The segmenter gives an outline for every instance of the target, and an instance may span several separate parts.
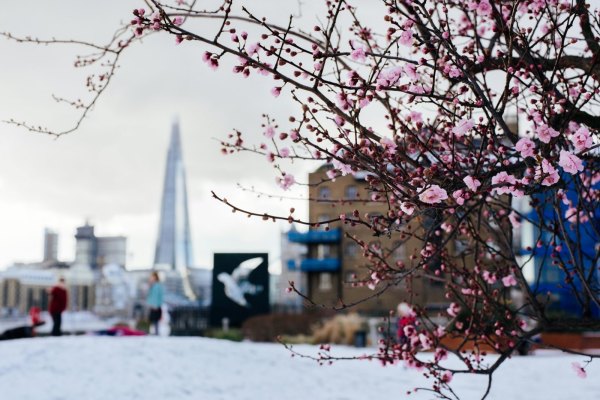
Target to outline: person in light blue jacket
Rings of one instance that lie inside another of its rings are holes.
[[[154,334],[157,335],[159,334],[159,322],[162,316],[162,308],[164,293],[164,289],[159,276],[157,272],[153,271],[150,277],[150,288],[147,297],[146,302],[150,310],[149,315],[149,319],[151,327],[154,327]]]

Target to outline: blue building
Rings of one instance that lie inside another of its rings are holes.
[[[534,227],[528,234],[533,235],[531,242],[531,252],[526,252],[525,257],[532,255],[533,269],[533,276],[531,276],[530,287],[534,294],[544,301],[548,301],[547,309],[549,316],[558,315],[568,317],[600,317],[600,309],[591,299],[590,295],[599,298],[600,284],[598,277],[598,264],[596,259],[600,243],[600,208],[592,209],[582,221],[573,213],[566,215],[570,207],[562,201],[556,201],[559,191],[555,189],[533,196],[533,202],[537,204],[538,210],[529,211],[529,215]],[[573,179],[570,175],[561,177],[567,182],[567,187],[563,190],[573,207],[577,208],[579,199]],[[578,272],[567,263],[565,269],[553,262],[556,258],[564,261],[575,260],[575,264],[584,267]],[[540,222],[540,216],[545,226],[564,226],[564,229],[558,229],[556,235],[549,229],[540,230],[537,226]],[[591,293],[586,289],[584,283],[589,287]],[[558,202],[558,208],[554,207]]]

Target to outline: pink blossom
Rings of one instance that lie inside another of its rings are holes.
[[[210,68],[213,70],[217,70],[219,65],[218,59],[216,58],[211,58],[208,63]]]
[[[248,55],[252,56],[257,53],[260,49],[259,43],[253,43],[247,46],[247,51]]]
[[[565,212],[565,214],[564,218],[567,220],[569,220],[577,215],[577,208],[573,207],[574,206],[569,206]]]
[[[289,148],[285,147],[284,147],[282,148],[281,148],[279,152],[280,152],[280,156],[285,158],[289,156],[290,155],[290,151]]]
[[[336,171],[333,169],[331,169],[326,172],[327,177],[333,181],[335,181],[335,179],[337,175]]]
[[[574,133],[580,128],[580,126],[577,122],[571,121],[568,124],[568,128],[569,132]]]
[[[348,110],[351,106],[353,102],[349,97],[347,93],[343,92],[341,92],[336,95],[337,102],[339,107],[344,110]]]
[[[402,202],[400,206],[401,210],[406,214],[408,215],[412,215],[414,211],[416,206],[414,204],[407,202]]]
[[[570,138],[577,152],[578,151],[582,151],[587,149],[592,146],[593,142],[588,129],[584,127],[580,127]]]
[[[430,89],[427,85],[422,85],[410,84],[408,92],[412,93],[421,94],[422,94],[431,90]]]
[[[299,139],[299,134],[297,130],[295,129],[294,129],[290,131],[290,138],[294,141],[300,140]]]
[[[440,226],[444,231],[450,233],[454,228],[452,224],[445,222],[443,222]]]
[[[458,205],[463,205],[465,200],[464,195],[464,193],[462,189],[460,189],[455,191],[454,191],[452,195]]]
[[[176,45],[179,45],[183,40],[183,36],[181,35],[176,35],[175,40]]]
[[[432,345],[432,341],[431,340],[428,336],[423,333],[421,333],[418,335],[419,341],[423,350],[428,350],[430,349]]]
[[[581,92],[581,88],[579,86],[575,86],[568,89],[568,94],[574,99],[578,97]]]
[[[543,175],[542,185],[551,186],[558,182],[559,176],[557,171],[550,163],[547,159],[543,159],[541,165],[536,168],[536,173],[535,175],[537,179],[541,179]]]
[[[435,353],[434,359],[438,362],[444,360],[448,358],[448,351],[442,348],[436,348]]]
[[[450,383],[453,377],[453,373],[450,371],[446,371],[442,374],[441,379],[441,381],[445,383]]]
[[[402,75],[402,68],[398,67],[392,68],[382,70],[378,72],[377,79],[376,83],[377,85],[377,89],[380,90],[385,88],[390,87],[398,82]]]
[[[380,140],[380,144],[384,147],[384,149],[390,153],[392,153],[396,151],[397,146],[394,140],[386,137],[382,137]]]
[[[504,171],[502,171],[494,176],[491,181],[493,185],[501,185],[501,186],[494,188],[494,192],[498,194],[507,194],[511,193],[514,189],[513,185],[516,183],[516,178],[512,175],[510,175]]]
[[[535,144],[531,139],[527,138],[522,138],[517,143],[516,142],[515,149],[520,152],[523,158],[532,157],[534,156]]]
[[[517,282],[513,275],[508,275],[504,277],[503,276],[502,281],[503,285],[506,287],[516,286],[517,284]]]
[[[485,270],[483,271],[482,272],[482,276],[485,282],[486,281],[488,284],[493,285],[497,280],[497,279],[496,275],[486,270]]]
[[[512,211],[511,212],[509,215],[509,219],[511,224],[513,228],[517,228],[521,226],[521,222],[520,218],[516,212]]]
[[[572,362],[571,365],[574,371],[576,372],[577,376],[583,379],[587,378],[587,374],[584,368],[577,362]]]
[[[269,139],[273,139],[273,138],[275,135],[275,130],[273,126],[269,125],[268,124],[264,132],[264,136],[268,138]]]
[[[479,186],[481,186],[481,185],[480,181],[475,178],[474,178],[471,176],[465,176],[467,177],[463,178],[463,181],[471,191],[476,192]]]
[[[413,81],[417,81],[419,77],[416,71],[416,66],[410,63],[406,63],[403,67],[403,70],[408,77]]]
[[[435,336],[439,338],[443,337],[446,333],[445,331],[445,327],[441,326],[438,326],[434,332],[433,332]],[[445,358],[440,358],[443,359]],[[437,352],[436,353],[437,355]],[[447,353],[446,354],[447,356]]]
[[[541,141],[545,143],[549,143],[552,137],[557,137],[560,133],[552,128],[545,124],[543,124],[536,128],[536,133],[537,133],[540,140]]]
[[[452,127],[452,132],[455,136],[460,137],[461,137],[471,129],[472,129],[474,125],[474,121],[471,119],[464,119],[460,121],[459,121],[457,125],[453,128]]]
[[[483,16],[487,16],[491,14],[492,12],[492,7],[488,0],[482,0],[479,4],[477,8],[477,14]]]
[[[356,61],[363,62],[366,60],[366,56],[365,51],[363,48],[357,48],[351,52],[351,58]]]
[[[559,165],[562,167],[565,172],[572,174],[583,171],[584,167],[583,166],[582,160],[578,157],[565,150],[561,150],[560,155],[559,161]]]
[[[173,21],[173,24],[178,26],[183,24],[184,20],[183,17],[179,16],[175,17],[174,17],[172,21]]]
[[[405,336],[410,338],[416,334],[416,330],[414,326],[412,325],[408,325],[403,328],[403,331],[405,335]]]
[[[353,172],[351,166],[339,161],[340,160],[334,159],[332,161],[333,166],[340,171],[341,175],[343,176],[354,173]]]
[[[273,87],[271,90],[271,94],[275,97],[279,97],[279,96],[281,93],[281,87]]]
[[[420,192],[419,197],[420,201],[429,204],[435,204],[447,199],[447,192],[439,186],[434,184],[426,189],[422,188],[419,189]]]
[[[411,111],[409,115],[410,118],[412,122],[417,123],[419,123],[423,121],[422,118],[422,114],[420,113],[415,111]]]
[[[452,302],[454,303],[451,303],[447,310],[447,312],[450,316],[455,317],[457,316],[460,311],[460,306],[456,303]]]
[[[277,183],[282,189],[287,190],[296,182],[294,176],[288,173],[281,178],[282,177],[277,177],[276,181]]]
[[[447,73],[450,78],[457,78],[462,76],[462,72],[459,68],[455,66],[451,66]]]
[[[360,99],[358,104],[361,109],[365,107],[371,103],[371,100],[369,99],[370,98],[366,96],[361,98]]]
[[[401,45],[407,46],[411,46],[413,42],[413,33],[412,29],[407,29],[402,32],[402,33],[400,37],[399,42]]]

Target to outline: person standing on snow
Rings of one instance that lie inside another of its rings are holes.
[[[158,274],[155,270],[150,277],[150,288],[147,297],[146,302],[150,309],[149,315],[149,319],[151,327],[154,327],[155,333],[157,336],[159,333],[159,322],[162,316],[162,306],[163,304],[164,290]],[[152,328],[149,332],[152,333]]]
[[[61,330],[62,314],[67,309],[68,295],[64,277],[60,277],[58,283],[50,289],[48,291],[50,298],[49,306],[48,310],[51,315],[53,321],[52,336],[61,336],[62,332]]]
[[[407,303],[400,303],[397,308],[398,319],[397,324],[397,339],[399,344],[402,345],[406,344],[408,341],[404,328],[410,326],[414,326],[416,321],[416,317],[413,310]]]

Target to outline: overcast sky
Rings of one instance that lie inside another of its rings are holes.
[[[130,268],[151,266],[157,233],[161,190],[171,123],[176,116],[180,119],[184,158],[187,171],[191,223],[196,265],[211,267],[213,252],[236,251],[268,251],[275,264],[279,255],[279,233],[287,224],[268,223],[234,214],[210,197],[211,189],[246,207],[260,211],[283,212],[293,206],[304,216],[307,208],[305,202],[269,201],[238,191],[236,183],[276,192],[275,172],[263,159],[248,155],[224,157],[215,138],[223,138],[235,127],[248,134],[261,135],[261,113],[268,111],[282,120],[294,112],[294,105],[283,95],[277,100],[269,94],[274,82],[269,78],[244,79],[231,73],[229,67],[213,72],[201,60],[203,49],[193,44],[174,45],[172,37],[162,34],[148,39],[125,53],[116,77],[91,114],[78,131],[56,140],[5,124],[0,124],[0,269],[16,261],[36,261],[42,256],[44,226],[60,233],[60,259],[73,260],[75,228],[87,219],[96,226],[99,235],[127,235]],[[53,102],[51,94],[74,98],[85,96],[84,74],[73,69],[74,56],[83,50],[69,46],[39,46],[18,44],[0,38],[0,120],[16,118],[58,129],[69,128],[76,116],[70,108]],[[105,41],[122,20],[129,20],[132,8],[141,6],[141,1],[131,0],[77,1],[72,0],[22,1],[4,2],[0,16],[0,30],[25,35]],[[297,12],[297,1],[254,1],[263,11],[284,20],[290,11]],[[293,168],[300,177],[315,165]],[[305,8],[303,18],[314,17],[314,11]],[[291,195],[304,195],[306,189],[296,188]]]

